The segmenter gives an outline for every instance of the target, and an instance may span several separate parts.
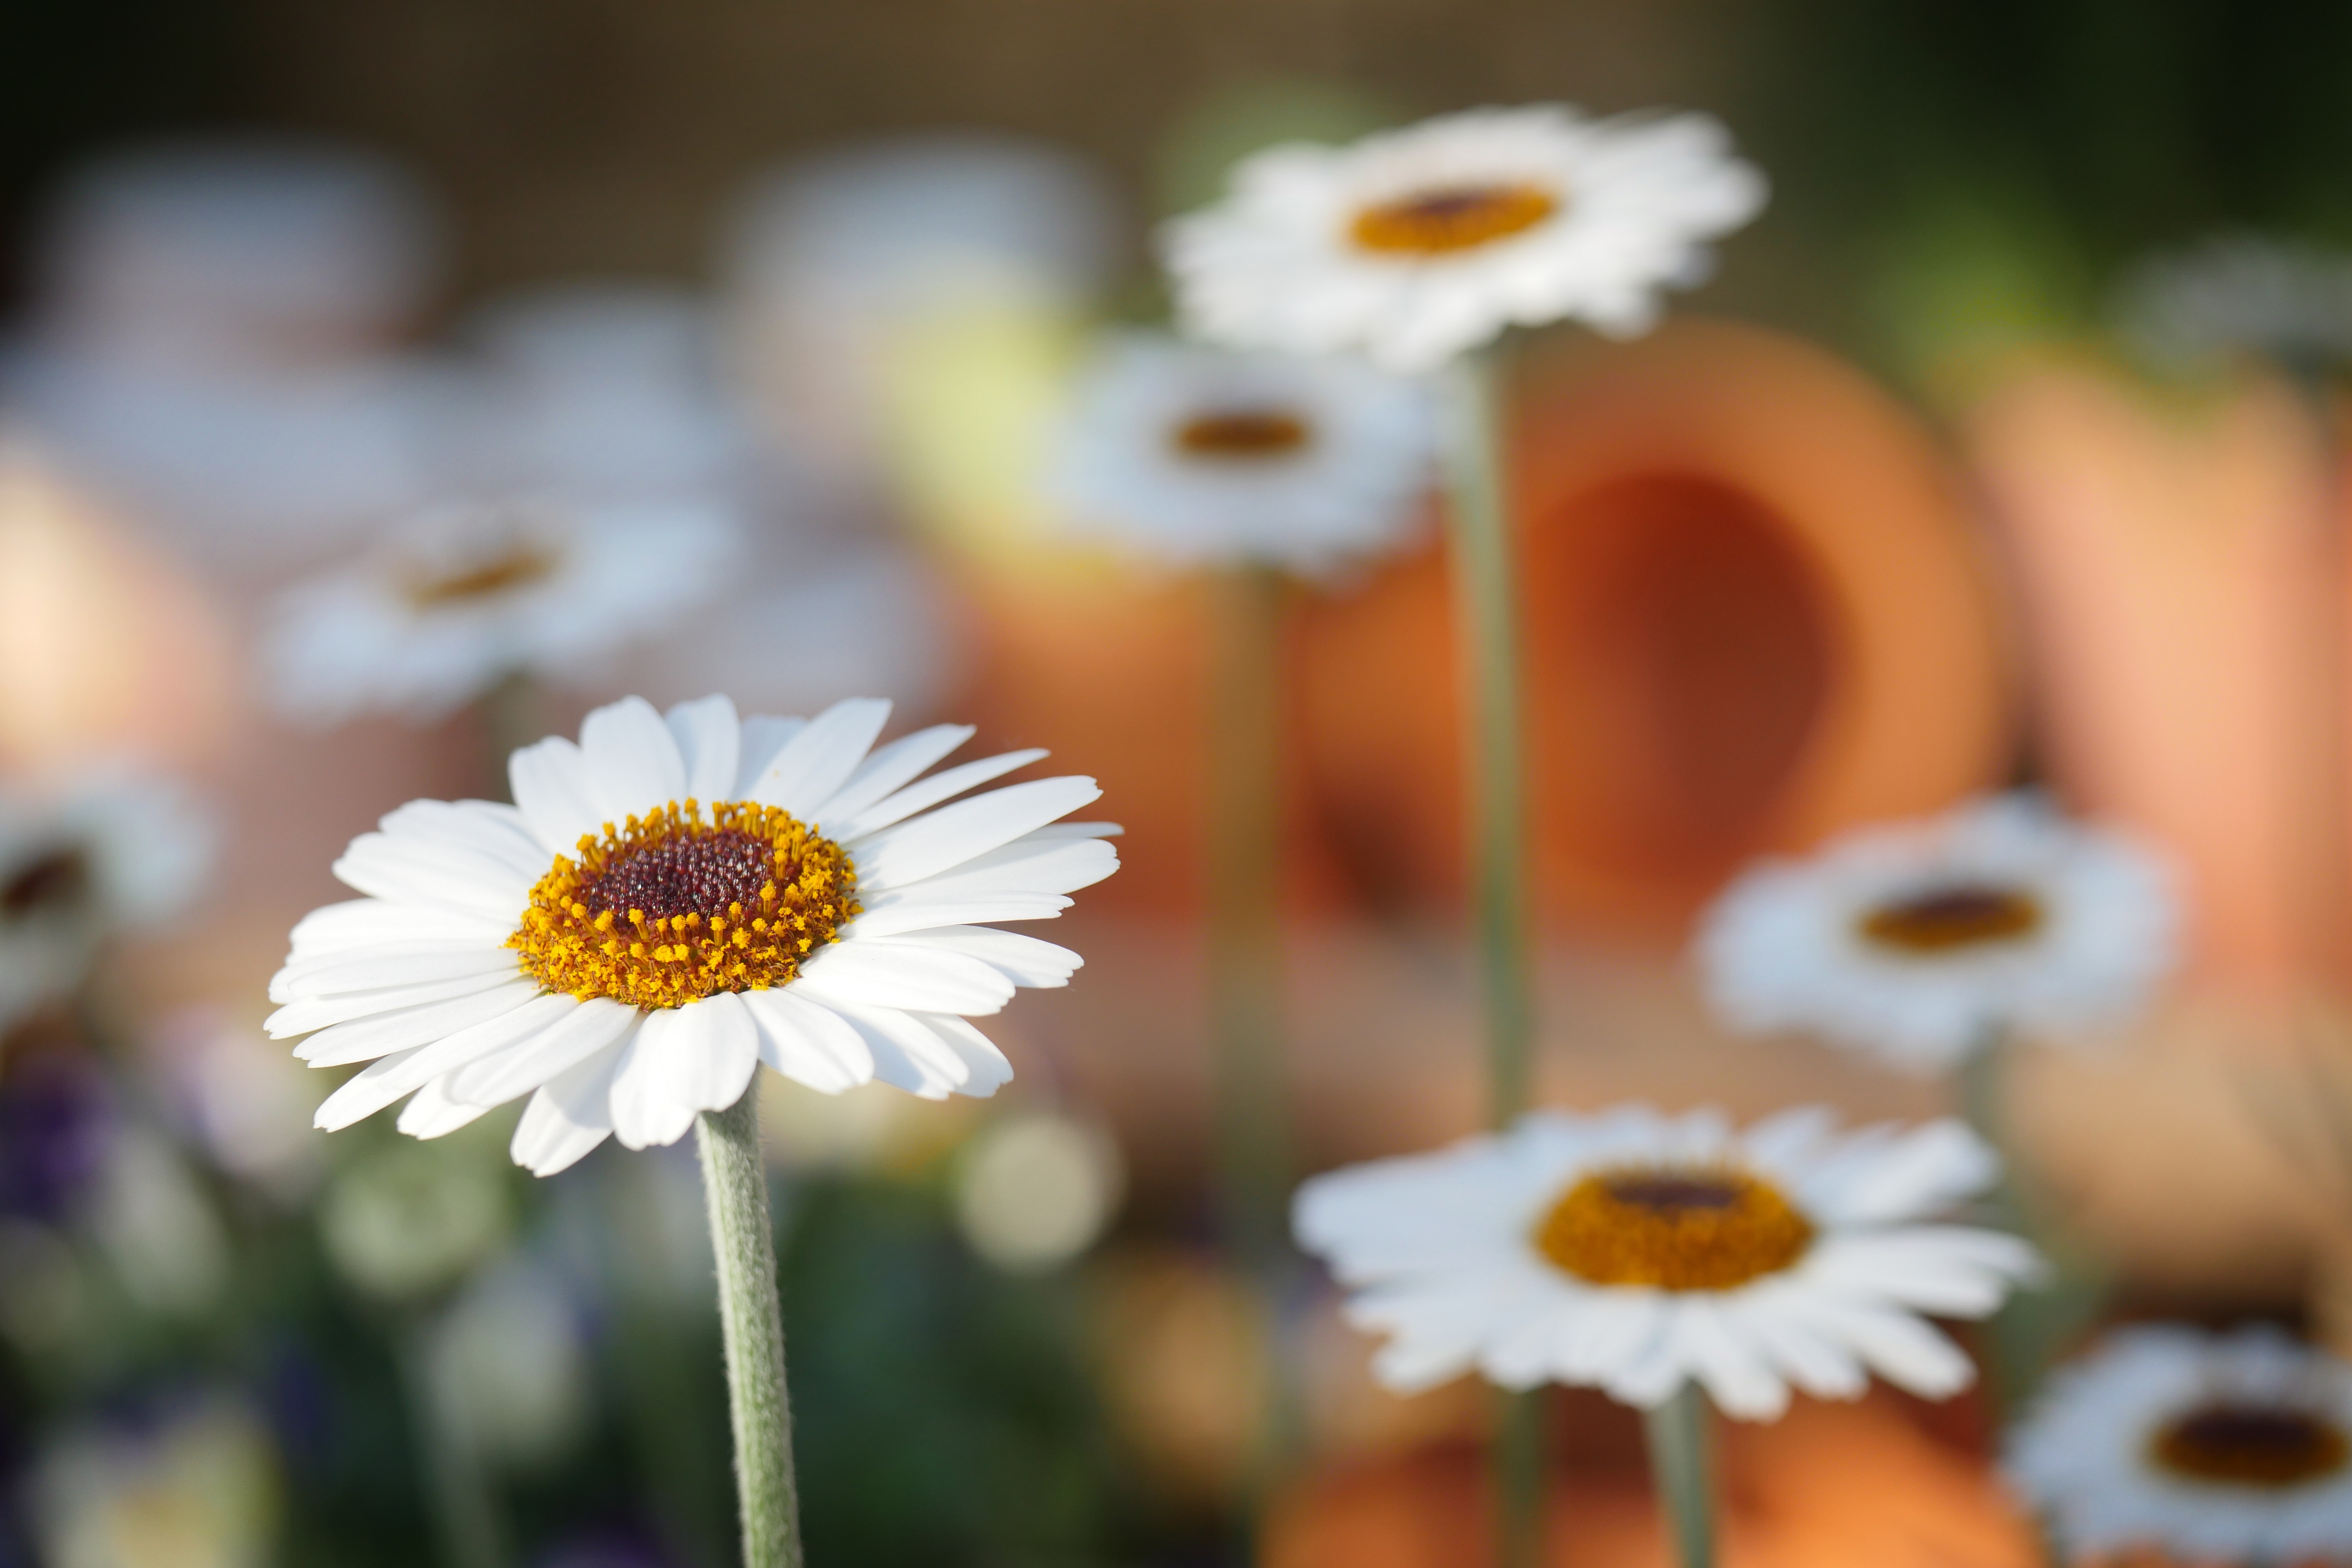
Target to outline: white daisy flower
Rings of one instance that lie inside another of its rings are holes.
[[[396,711],[423,721],[442,716],[517,671],[572,679],[622,645],[657,634],[711,596],[725,582],[735,523],[727,510],[659,500],[562,503],[541,500],[447,502],[407,519],[356,563],[289,589],[276,605],[262,652],[270,696],[288,717],[324,724],[372,710]]]
[[[1759,170],[1730,154],[1728,134],[1715,119],[1695,114],[1592,120],[1564,105],[1465,111],[1372,136],[1345,148],[1288,143],[1255,154],[1236,167],[1226,202],[1172,222],[1161,245],[1187,330],[1237,347],[1312,353],[1360,351],[1396,371],[1428,371],[1510,326],[1578,318],[1613,336],[1639,335],[1655,321],[1662,289],[1700,281],[1712,262],[1706,243],[1746,223],[1763,206],[1767,186]]]
[[[1598,1386],[1620,1402],[1655,1408],[1695,1379],[1724,1411],[1745,1419],[1777,1419],[1794,1388],[1821,1398],[1858,1398],[1872,1371],[1922,1396],[1947,1397],[1972,1380],[1972,1363],[1920,1314],[1983,1318],[2039,1264],[2024,1242],[1992,1231],[1920,1222],[1990,1186],[1998,1156],[1962,1124],[1947,1119],[1906,1131],[1885,1124],[1839,1135],[1832,1112],[1815,1107],[1780,1112],[1739,1133],[1716,1110],[1668,1117],[1637,1105],[1591,1117],[1546,1111],[1434,1153],[1381,1161],[1310,1179],[1295,1200],[1295,1226],[1302,1246],[1325,1257],[1353,1295],[1347,1314],[1357,1326],[1391,1336],[1373,1360],[1376,1378],[1401,1394],[1431,1387],[1474,1368],[1499,1385],[1522,1390],[1549,1381]]]
[[[2005,1467],[2012,1485],[2043,1514],[2057,1542],[2071,1555],[2150,1547],[2184,1559],[2243,1563],[2285,1563],[2352,1559],[2352,1366],[2264,1326],[2220,1334],[2165,1324],[2120,1330],[2085,1359],[2054,1373],[2035,1407],[2011,1438]]]
[[[926,1098],[989,1094],[1012,1077],[1009,1064],[968,1017],[998,1012],[1019,985],[1062,986],[1082,961],[1068,950],[978,922],[1051,918],[1118,866],[1108,825],[1058,820],[1099,795],[1092,779],[1066,776],[1014,784],[949,805],[940,803],[1045,755],[1019,751],[919,776],[972,735],[969,726],[936,725],[876,748],[890,704],[851,699],[811,719],[738,718],[730,700],[717,695],[659,712],[635,697],[591,712],[575,742],[554,737],[514,752],[509,773],[517,803],[414,801],[355,840],[334,871],[365,898],[316,910],[294,929],[290,957],[272,983],[271,1037],[311,1036],[296,1053],[318,1068],[372,1062],[320,1106],[317,1125],[336,1130],[413,1094],[398,1125],[417,1137],[436,1137],[512,1099],[532,1096],[513,1138],[513,1158],[542,1175],[568,1167],[612,1134],[632,1149],[675,1142],[703,1110],[732,1107],[761,1061],[806,1086],[835,1093],[877,1079]]]
[[[74,988],[110,936],[167,921],[188,906],[199,889],[217,842],[217,825],[207,811],[174,782],[123,766],[97,771],[51,788],[0,791],[0,1030]]]
[[[2324,363],[2352,359],[2352,255],[2250,235],[2223,235],[2183,250],[2152,258],[2133,269],[2118,293],[2116,315],[2123,332],[2157,361],[2191,364],[2241,353],[2264,353],[2291,363]]]
[[[1803,1028],[1920,1071],[1947,1068],[2005,1029],[2063,1033],[2116,1021],[2140,1006],[2177,960],[2181,918],[2169,869],[2147,849],[2116,834],[2067,822],[2034,795],[1986,797],[1930,821],[1864,829],[1837,839],[1806,860],[1766,859],[1735,879],[1702,919],[1696,945],[1709,998],[1727,1021],[1749,1033]]]
[[[1253,561],[1318,574],[1392,548],[1408,535],[1433,476],[1433,423],[1425,388],[1344,358],[1234,353],[1148,332],[1112,335],[1080,384],[1060,449],[1054,489],[1074,529],[1102,535],[1180,565]]]

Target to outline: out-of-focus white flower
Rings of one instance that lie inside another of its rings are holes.
[[[124,1124],[108,1141],[105,1159],[85,1219],[93,1237],[131,1299],[148,1310],[167,1314],[194,1314],[216,1302],[229,1280],[229,1242],[220,1217],[178,1152],[161,1134],[139,1124]]]
[[[1662,290],[1699,281],[1712,265],[1707,243],[1750,220],[1766,200],[1763,175],[1730,153],[1728,133],[1713,118],[1694,114],[1592,120],[1562,105],[1457,112],[1340,147],[1286,143],[1253,155],[1235,167],[1224,202],[1171,223],[1161,244],[1186,329],[1234,348],[1318,353],[1360,352],[1398,372],[1429,371],[1507,328],[1578,318],[1613,336],[1639,335],[1656,321]]]
[[[556,1458],[580,1435],[588,1415],[587,1376],[578,1305],[558,1279],[544,1268],[519,1263],[492,1269],[471,1282],[433,1328],[427,1351],[429,1384],[441,1427],[448,1436],[491,1462],[530,1467]]]
[[[2006,1029],[2060,1034],[2117,1021],[2142,1005],[2179,956],[2181,914],[2169,869],[2147,849],[2117,833],[2066,822],[2037,796],[2015,795],[1982,799],[1931,821],[1864,829],[1837,839],[1806,860],[1769,859],[1740,874],[1703,917],[1696,945],[1709,998],[1725,1019],[1746,1032],[1806,1028],[1905,1068],[1947,1068]]]
[[[2032,1248],[2010,1235],[1928,1222],[1993,1184],[1999,1157],[1957,1121],[1900,1131],[1884,1124],[1841,1135],[1830,1112],[1814,1107],[1784,1111],[1738,1132],[1712,1110],[1669,1118],[1636,1105],[1593,1116],[1531,1113],[1505,1133],[1473,1138],[1434,1153],[1391,1159],[1317,1176],[1300,1187],[1294,1208],[1297,1235],[1351,1290],[1349,1321],[1391,1336],[1373,1362],[1376,1377],[1398,1393],[1433,1387],[1474,1368],[1502,1386],[1522,1389],[1550,1382],[1599,1386],[1621,1402],[1654,1408],[1694,1380],[1730,1415],[1776,1420],[1795,1388],[1822,1398],[1859,1398],[1873,1371],[1923,1397],[1946,1398],[1973,1380],[1969,1360],[1927,1321],[1927,1315],[1981,1319],[2038,1267]]]
[[[42,1563],[49,1568],[265,1568],[272,1560],[282,1495],[278,1457],[262,1420],[241,1400],[221,1393],[189,1401],[139,1424],[91,1425],[71,1430],[44,1448],[33,1470],[30,1498]]]
[[[1260,563],[1317,574],[1376,556],[1407,537],[1432,479],[1434,429],[1425,388],[1350,359],[1238,353],[1130,331],[1109,338],[1076,389],[1052,487],[1072,527],[1180,565]]]
[[[217,842],[216,824],[193,796],[173,781],[121,764],[38,786],[0,790],[0,1029],[78,984],[106,940],[121,932],[155,928],[181,915],[200,892]]]
[[[219,1168],[289,1205],[310,1194],[325,1173],[324,1149],[310,1122],[320,1095],[316,1080],[256,1029],[231,1020],[214,1008],[198,1005],[163,1018],[148,1036],[154,1064],[168,1087],[184,1130]]]
[[[2352,1555],[2352,1366],[2264,1326],[2216,1335],[2184,1326],[2158,1325],[2119,1330],[2082,1361],[2059,1370],[2010,1441],[2005,1468],[2012,1485],[2037,1509],[2063,1550],[2089,1556],[2150,1548],[2179,1559],[2238,1563],[2336,1562]]]
[[[955,1204],[961,1228],[972,1247],[990,1262],[1011,1272],[1039,1272],[1065,1264],[1092,1246],[1115,1214],[1123,1191],[1124,1173],[1117,1145],[1103,1130],[1050,1111],[1004,1117],[983,1130],[961,1153]]]
[[[2132,270],[2118,291],[2116,316],[2124,333],[2159,363],[2193,364],[2243,353],[2268,355],[2294,366],[2320,366],[2352,360],[2352,254],[2243,234],[2219,236],[2182,250],[2150,258]]]
[[[577,683],[605,671],[619,647],[661,633],[713,595],[726,580],[738,531],[731,518],[698,505],[642,500],[567,503],[543,498],[446,503],[409,518],[355,563],[289,590],[276,605],[263,653],[271,698],[289,717],[329,723],[373,710],[400,712],[423,721],[437,718],[519,671],[561,683]]]
[[[761,1064],[831,1093],[877,1079],[927,1099],[988,1096],[1013,1076],[1009,1061],[969,1019],[1000,1011],[1022,986],[1060,987],[1083,963],[1078,953],[982,922],[1050,918],[1117,868],[1113,825],[1061,820],[1101,793],[1089,777],[1027,781],[942,805],[1045,755],[1018,751],[929,773],[974,731],[940,724],[877,747],[891,704],[853,698],[809,719],[740,718],[723,695],[659,711],[635,697],[591,711],[577,743],[557,736],[514,752],[509,770],[517,805],[416,801],[394,812],[336,862],[336,875],[368,897],[316,910],[296,928],[288,962],[272,982],[272,1037],[312,1036],[296,1053],[317,1066],[372,1063],[320,1107],[318,1124],[340,1129],[412,1095],[398,1125],[417,1137],[442,1136],[509,1100],[530,1096],[511,1143],[515,1161],[544,1175],[570,1167],[612,1135],[632,1149],[677,1142],[703,1110],[726,1110],[743,1097]]]
[[[376,1152],[339,1172],[328,1186],[317,1217],[328,1256],[346,1278],[368,1293],[394,1302],[422,1299],[448,1287],[504,1244],[511,1229],[514,1209],[505,1171],[470,1142],[445,1153],[431,1153],[404,1143]]]

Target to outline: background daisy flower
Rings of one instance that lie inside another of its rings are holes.
[[[1555,1382],[1599,1386],[1620,1402],[1654,1409],[1694,1380],[1731,1415],[1777,1419],[1794,1388],[1822,1398],[1858,1398],[1872,1371],[1925,1397],[1947,1397],[1972,1381],[1972,1363],[1922,1316],[1985,1317],[2039,1265],[2026,1244],[2002,1233],[1924,1222],[1990,1186],[1998,1173],[1997,1156],[1961,1124],[1947,1120],[1904,1131],[1884,1124],[1841,1135],[1825,1109],[1785,1110],[1738,1132],[1712,1110],[1671,1118],[1636,1105],[1590,1117],[1546,1111],[1433,1153],[1381,1161],[1311,1178],[1295,1202],[1296,1234],[1351,1290],[1349,1321],[1390,1337],[1373,1361],[1376,1378],[1397,1393],[1427,1389],[1473,1369],[1508,1389]]]
[[[2120,1019],[2142,1005],[2179,957],[2181,916],[2168,868],[2126,837],[2067,821],[2035,795],[2015,795],[1980,800],[1932,821],[1865,829],[1837,839],[1806,860],[1767,859],[1735,879],[1703,917],[1695,945],[1708,998],[1724,1019],[1748,1033],[1804,1028],[1914,1069],[1944,1069],[2008,1029],[2067,1032]]]
[[[1045,754],[1016,751],[922,776],[974,731],[938,725],[876,748],[889,703],[846,700],[810,720],[739,717],[719,695],[659,712],[635,697],[591,712],[576,742],[557,736],[515,752],[509,765],[516,804],[411,802],[354,841],[334,871],[365,897],[316,910],[295,928],[290,955],[272,984],[272,1037],[311,1036],[296,1053],[318,1067],[371,1063],[320,1106],[318,1126],[339,1129],[407,1096],[401,1130],[437,1137],[517,1097],[531,1096],[512,1142],[515,1161],[543,1175],[567,1167],[613,1134],[632,1149],[675,1142],[701,1112],[733,1106],[761,1061],[806,1085],[833,1093],[877,1079],[926,1098],[989,1094],[1013,1076],[1009,1063],[968,1018],[997,1012],[1021,985],[1061,986],[1082,962],[1074,952],[981,922],[1051,918],[1118,866],[1106,825],[1060,821],[1100,793],[1087,777],[1040,779],[942,804]]]
[[[1578,318],[1613,336],[1635,336],[1654,324],[1664,288],[1698,282],[1711,265],[1706,243],[1748,222],[1763,206],[1767,186],[1759,170],[1730,154],[1728,134],[1713,118],[1693,114],[1592,120],[1564,105],[1465,111],[1371,136],[1343,148],[1289,143],[1257,153],[1236,167],[1224,202],[1171,223],[1160,246],[1188,331],[1237,347],[1310,353],[1361,352],[1395,371],[1426,371],[1516,325]]]
[[[2263,1325],[2216,1335],[2179,1325],[2120,1330],[2087,1358],[2057,1373],[2011,1442],[2005,1468],[2013,1486],[2043,1514],[2059,1544],[2072,1554],[2153,1547],[2185,1559],[2235,1563],[2297,1563],[2352,1554],[2352,1365]]]
[[[1150,332],[1111,334],[1078,386],[1059,452],[1053,483],[1071,525],[1179,565],[1256,563],[1318,574],[1392,548],[1409,535],[1433,477],[1433,415],[1423,387],[1345,358],[1234,353]]]
[[[673,501],[609,500],[591,504],[524,500],[449,502],[406,519],[354,564],[289,589],[275,605],[262,651],[268,693],[283,713],[312,722],[334,722],[364,711],[394,711],[421,721],[439,718],[515,672],[574,679],[623,645],[656,634],[712,596],[726,580],[735,523],[724,510]]]

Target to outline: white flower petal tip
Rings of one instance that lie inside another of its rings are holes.
[[[1637,336],[1657,320],[1662,291],[1702,279],[1710,268],[1708,245],[1759,213],[1768,194],[1762,174],[1733,155],[1723,126],[1702,114],[1634,116],[1596,121],[1561,105],[1450,114],[1339,148],[1288,145],[1260,153],[1236,167],[1223,203],[1169,224],[1160,242],[1187,331],[1234,348],[1312,354],[1354,353],[1398,374],[1431,371],[1513,326],[1580,319],[1610,336]]]
[[[1974,1377],[1973,1365],[1925,1316],[1986,1317],[2040,1266],[2030,1247],[1999,1233],[1932,1221],[1988,1185],[1997,1172],[1957,1123],[1840,1133],[1828,1111],[1785,1112],[1741,1131],[1715,1111],[1667,1117],[1635,1105],[1592,1116],[1538,1112],[1500,1134],[1475,1138],[1434,1153],[1381,1161],[1310,1178],[1294,1199],[1294,1232],[1349,1289],[1349,1321],[1387,1337],[1373,1363],[1382,1385],[1409,1394],[1474,1369],[1498,1385],[1522,1389],[1549,1382],[1597,1386],[1622,1403],[1654,1407],[1694,1381],[1731,1416],[1776,1420],[1795,1391],[1822,1398],[1857,1398],[1874,1373],[1923,1397],[1948,1397]]]
[[[2352,1365],[2265,1325],[2217,1334],[2184,1326],[2146,1325],[2116,1331],[2081,1360],[2056,1372],[2009,1440],[2003,1468],[2012,1489],[2042,1516],[2054,1541],[2069,1557],[2101,1558],[2149,1551],[2179,1561],[2251,1563],[2335,1562],[2352,1556]]]
[[[577,742],[554,737],[514,752],[510,772],[518,804],[416,802],[388,816],[338,861],[338,873],[365,896],[306,916],[270,988],[272,1037],[307,1036],[294,1054],[316,1066],[362,1066],[319,1107],[316,1125],[331,1131],[407,1099],[402,1130],[436,1137],[499,1105],[529,1097],[512,1144],[516,1162],[543,1174],[567,1168],[610,1137],[633,1150],[676,1142],[704,1110],[723,1110],[744,1095],[760,1063],[829,1094],[880,1079],[924,1098],[991,1095],[1013,1076],[1010,1063],[968,1019],[1001,1010],[1020,988],[1065,986],[1084,962],[1076,952],[988,923],[1055,917],[1078,889],[1116,870],[1115,825],[1062,820],[1100,795],[1094,780],[1069,776],[981,788],[1044,756],[1021,751],[929,773],[973,731],[941,725],[877,746],[888,704],[853,699],[810,721],[738,717],[730,700],[716,696],[659,712],[635,698],[591,712]]]
[[[1707,994],[1718,1016],[1743,1033],[1809,1032],[1913,1071],[1942,1071],[2003,1034],[2074,1037],[2116,1026],[2143,1009],[2179,959],[2184,921],[2174,873],[2155,852],[2119,833],[2065,822],[2036,795],[1990,796],[1927,822],[1864,829],[1835,841],[1804,861],[1765,860],[1733,880],[1701,920],[1694,948]]]
[[[1414,538],[1433,474],[1434,410],[1425,386],[1348,358],[1236,353],[1156,334],[1124,332],[1109,336],[1078,384],[1056,448],[1050,489],[1073,534],[1095,537],[1175,568],[1253,563],[1324,577],[1377,560]]]

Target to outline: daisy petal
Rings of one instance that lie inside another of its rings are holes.
[[[881,699],[849,699],[834,704],[791,739],[768,764],[750,794],[751,799],[782,809],[802,821],[812,822],[816,808],[841,789],[863,762],[889,715],[891,704]]]
[[[878,938],[954,926],[999,921],[1054,919],[1075,901],[1066,896],[1048,893],[1024,894],[1005,893],[959,900],[937,900],[914,896],[881,896],[839,933],[842,941]]]
[[[518,1124],[509,1150],[515,1163],[543,1177],[554,1174],[583,1159],[611,1134],[610,1083],[625,1046],[615,1042],[555,1077],[535,1092]]]
[[[434,1079],[418,1089],[395,1122],[399,1131],[420,1140],[436,1139],[462,1128],[488,1113],[488,1108],[461,1103],[447,1097],[443,1079]]]
[[[289,941],[289,958],[302,958],[383,942],[424,940],[477,941],[486,945],[498,945],[511,932],[512,921],[463,914],[432,906],[392,902],[377,898],[363,898],[324,906],[309,913],[295,926]]]
[[[324,1028],[306,1039],[294,1054],[316,1068],[342,1066],[436,1042],[507,1015],[528,1005],[538,993],[533,982],[520,982],[415,1007],[377,1013]]]
[[[509,763],[509,784],[515,801],[542,847],[551,855],[572,855],[581,837],[597,835],[605,815],[589,781],[587,765],[579,747],[568,738],[551,737],[512,752]]]
[[[948,948],[897,940],[842,942],[830,945],[803,964],[793,987],[822,999],[898,1009],[974,1014],[995,1013],[1013,998],[1014,984],[987,963]]]
[[[494,990],[501,984],[501,975],[494,972],[451,980],[346,994],[290,1003],[278,1009],[264,1020],[264,1031],[272,1038],[285,1038],[358,1018]]]
[[[1025,935],[973,925],[952,925],[919,930],[901,936],[863,938],[864,942],[888,947],[921,945],[958,952],[984,962],[1019,986],[1062,987],[1083,963],[1082,957],[1071,950]]]
[[[423,1047],[402,1052],[399,1065],[387,1069],[382,1079],[393,1098],[479,1058],[538,1037],[579,1005],[572,996],[533,994],[518,1005],[466,1026],[442,1029]]]
[[[873,1057],[859,1031],[831,1009],[793,995],[790,987],[744,993],[741,998],[759,1028],[761,1058],[780,1074],[824,1093],[836,1094],[871,1081],[875,1072]]]
[[[740,763],[741,729],[733,702],[724,695],[714,695],[697,700],[678,703],[667,711],[666,720],[681,756],[685,773],[684,795],[706,805],[732,799]]]
[[[843,785],[818,808],[819,820],[836,823],[847,821],[919,776],[923,771],[961,747],[977,731],[974,726],[941,724],[921,730],[875,749]]]
[[[476,1105],[495,1106],[544,1084],[636,1027],[642,1016],[636,1009],[602,997],[584,1001],[539,1034],[458,1068],[450,1075],[448,1089],[453,1097]]]
[[[643,699],[632,697],[591,711],[582,724],[580,748],[585,763],[589,788],[601,808],[600,821],[620,822],[685,796],[686,769],[677,743],[660,715]]]
[[[1050,754],[1043,749],[1029,749],[971,762],[933,775],[894,793],[850,818],[829,823],[827,832],[845,846],[854,847],[856,840]]]
[[[872,836],[862,844],[856,856],[861,887],[879,893],[961,867],[1099,797],[1101,792],[1091,777],[1066,776],[1013,785],[934,811]]]

